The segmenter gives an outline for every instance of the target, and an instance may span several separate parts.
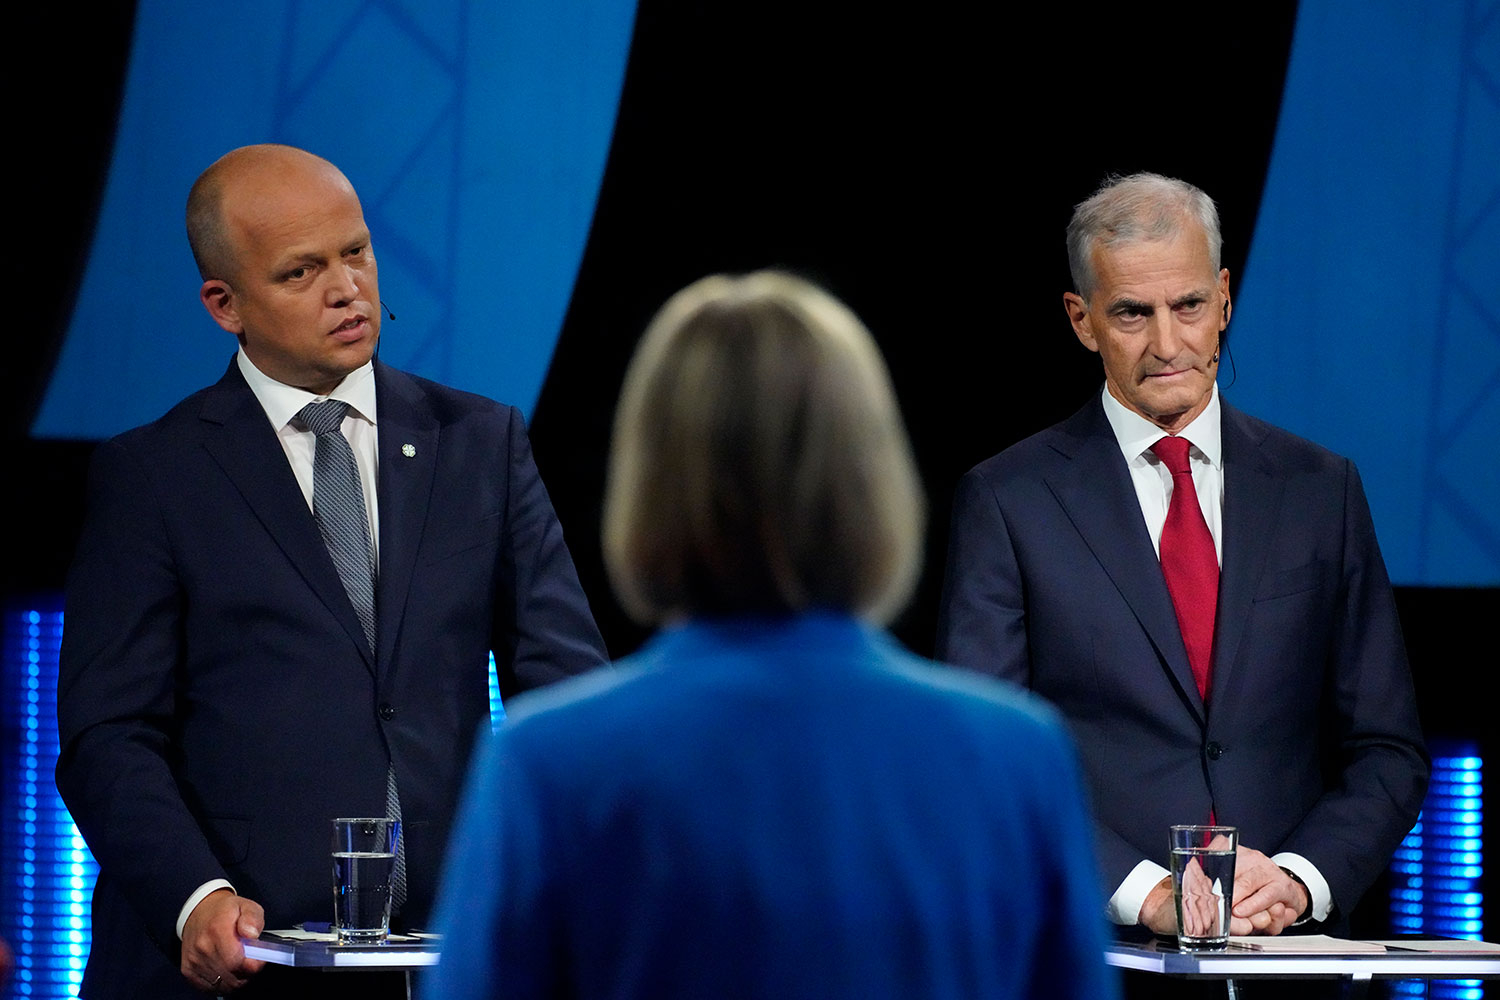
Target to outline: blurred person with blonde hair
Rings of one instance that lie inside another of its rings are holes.
[[[650,325],[627,374],[615,426],[604,513],[604,552],[613,584],[631,614],[663,631],[617,669],[514,702],[506,725],[474,767],[444,876],[438,923],[446,938],[428,997],[1112,997],[1116,986],[1102,962],[1103,926],[1087,817],[1074,753],[1053,712],[1002,684],[937,667],[904,651],[879,628],[907,602],[920,566],[925,502],[886,370],[870,335],[848,308],[815,286],[784,273],[707,277],[672,297]]]

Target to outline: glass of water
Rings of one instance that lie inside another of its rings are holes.
[[[1231,826],[1205,825],[1173,825],[1169,830],[1171,869],[1180,951],[1223,950],[1227,945],[1233,896],[1238,830]]]
[[[332,853],[332,885],[334,900],[333,928],[340,943],[380,943],[388,937],[391,902],[391,883],[400,833],[400,821],[387,818],[340,818],[333,820]]]

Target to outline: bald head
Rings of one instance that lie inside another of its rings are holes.
[[[187,202],[186,223],[189,244],[202,279],[232,280],[238,268],[238,245],[233,216],[253,213],[256,201],[265,195],[315,184],[331,184],[353,193],[352,185],[337,167],[325,159],[295,147],[276,144],[257,144],[234,149],[205,169],[192,186]]]
[[[246,356],[261,372],[285,384],[324,394],[371,359],[379,334],[377,265],[359,199],[348,179],[328,161],[290,146],[258,145],[234,150],[213,164],[197,181],[189,198],[187,220],[190,242],[203,277],[199,299],[218,326],[236,336]]]

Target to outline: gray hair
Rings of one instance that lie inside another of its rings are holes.
[[[603,552],[613,586],[629,613],[647,625],[682,617],[795,612],[818,607],[849,611],[883,623],[909,600],[920,566],[926,503],[885,366],[867,329],[845,305],[807,281],[779,272],[709,276],[673,295],[652,321],[628,369],[616,417],[604,506]]]
[[[1096,286],[1093,255],[1097,247],[1168,239],[1181,233],[1184,222],[1195,221],[1204,233],[1215,273],[1220,270],[1222,242],[1219,218],[1213,200],[1199,188],[1184,181],[1144,172],[1122,177],[1116,175],[1109,177],[1094,195],[1076,206],[1067,229],[1067,250],[1075,292],[1087,302]]]

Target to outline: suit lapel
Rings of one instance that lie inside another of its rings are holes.
[[[1221,401],[1221,426],[1224,460],[1223,564],[1221,574],[1214,655],[1213,690],[1227,690],[1258,582],[1262,574],[1273,535],[1284,484],[1260,447],[1265,434],[1241,413]]]
[[[1047,477],[1048,486],[1148,636],[1182,696],[1202,724],[1205,709],[1189,665],[1177,620],[1125,461],[1097,394],[1089,405],[1064,424],[1052,447],[1072,460],[1058,472]]]
[[[378,406],[380,546],[380,570],[377,588],[378,662],[384,671],[392,663],[432,493],[440,427],[417,384],[407,376],[377,361],[375,366]]]
[[[328,610],[334,615],[372,668],[364,634],[283,450],[264,412],[233,360],[227,373],[206,395],[200,415],[205,427],[203,445],[234,485],[261,524]]]

